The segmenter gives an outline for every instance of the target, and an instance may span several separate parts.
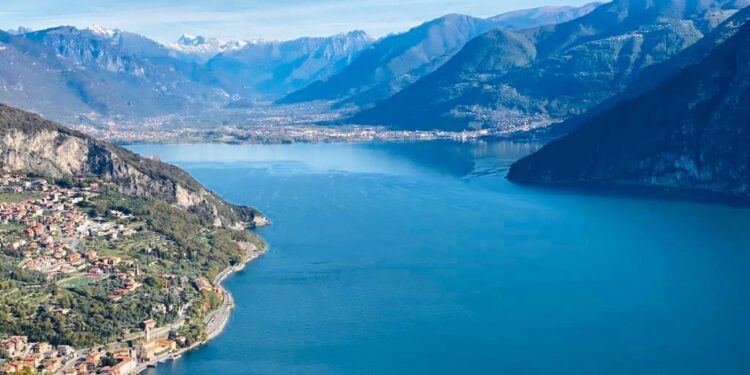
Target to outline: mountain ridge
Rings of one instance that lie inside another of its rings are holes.
[[[443,66],[418,82],[350,119],[352,123],[385,125],[401,129],[440,130],[458,130],[488,128],[505,132],[526,131],[580,114],[626,88],[643,68],[667,60],[700,39],[747,1],[720,0],[705,2],[690,2],[682,0],[671,0],[654,5],[649,0],[616,0],[597,8],[586,16],[566,23],[519,31],[517,38],[499,38],[488,35],[499,31],[492,31],[476,39],[472,53],[458,53],[453,59],[473,60],[486,50],[501,55],[504,49],[518,50],[518,40],[533,44],[537,56],[530,63],[507,70],[466,68],[451,70],[445,66],[466,66],[458,61]],[[424,103],[419,108],[402,103]],[[497,44],[498,40],[508,44]]]
[[[433,72],[451,58],[472,39],[493,29],[513,29],[522,25],[529,26],[538,26],[553,22],[567,21],[594,10],[600,4],[591,3],[580,7],[537,8],[511,12],[486,19],[458,14],[450,14],[428,21],[405,32],[385,37],[366,50],[350,65],[337,74],[325,80],[317,81],[280,99],[277,103],[286,104],[317,100],[338,100],[342,104],[368,105],[391,96],[419,79]]]
[[[537,152],[513,164],[508,174],[509,179],[516,182],[542,184],[610,186],[640,186],[656,188],[672,188],[723,194],[750,199],[750,132],[745,124],[750,112],[750,25],[745,14],[740,14],[745,23],[737,32],[716,47],[699,63],[685,67],[676,75],[643,94],[620,103],[596,115],[574,132],[549,144]]]
[[[687,48],[672,58],[662,63],[650,66],[641,71],[636,80],[621,93],[610,98],[580,116],[576,116],[542,130],[534,135],[546,138],[555,138],[566,134],[576,129],[593,117],[619,103],[636,97],[644,93],[673,76],[686,67],[698,63],[718,45],[736,33],[740,27],[750,20],[750,6],[739,11],[717,27],[708,35],[696,43]]]
[[[502,28],[510,30],[521,30],[549,24],[557,24],[566,22],[583,16],[591,12],[604,3],[600,2],[593,2],[580,6],[545,6],[534,8],[517,10],[508,12],[488,18],[488,20],[499,22]]]
[[[14,36],[6,33],[0,33],[0,42],[5,47],[0,53],[0,57],[7,63],[0,67],[0,101],[58,118],[94,113],[106,116],[114,115],[136,118],[183,111],[189,108],[199,108],[226,101],[228,96],[219,90],[195,82],[190,76],[193,68],[191,64],[172,57],[164,46],[154,41],[136,34],[108,29],[80,29],[70,26],[62,26]]]

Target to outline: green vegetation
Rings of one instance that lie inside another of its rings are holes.
[[[70,289],[84,286],[93,282],[96,281],[96,278],[83,276],[79,274],[79,275],[67,278],[59,281],[58,285],[63,288]]]
[[[243,262],[248,256],[242,244],[252,244],[259,248],[265,246],[262,241],[249,231],[216,228],[205,217],[176,207],[160,200],[145,198],[131,198],[110,190],[108,194],[96,198],[89,205],[92,214],[103,214],[107,216],[113,210],[125,213],[141,219],[145,222],[145,226],[138,236],[141,240],[123,244],[112,250],[112,255],[123,255],[146,261],[145,263],[157,268],[162,268],[163,272],[197,277],[204,276],[211,279],[228,266]]]
[[[0,195],[0,203],[8,202],[13,203],[26,201],[32,199],[38,198],[39,194],[25,193],[27,192],[21,193],[17,193],[7,192]]]
[[[39,373],[35,371],[30,369],[22,369],[24,370],[17,371],[11,374],[12,375],[35,375]]]
[[[179,330],[192,342],[205,339],[202,317],[222,304],[220,296],[208,291],[198,292],[193,281],[200,276],[211,280],[224,269],[244,261],[251,244],[262,249],[263,243],[250,231],[216,228],[202,215],[179,208],[156,198],[134,197],[120,193],[110,185],[102,186],[101,193],[80,204],[80,208],[91,218],[101,218],[136,229],[133,235],[115,240],[97,237],[82,241],[78,246],[81,252],[94,251],[101,256],[117,256],[123,262],[116,266],[115,272],[132,271],[136,265],[139,274],[135,277],[139,287],[114,302],[111,297],[124,283],[113,275],[87,276],[84,271],[52,277],[18,268],[23,255],[6,247],[0,250],[0,338],[12,335],[27,335],[31,341],[84,347],[116,341],[137,330],[144,319],[155,319],[160,326],[179,320],[180,308],[192,301],[186,315],[188,323]],[[23,225],[0,225],[0,235],[22,237]],[[112,210],[122,213],[118,216]]]
[[[206,340],[207,336],[205,326],[202,322],[198,321],[190,321],[181,328],[179,332],[181,335],[185,336],[186,340],[186,346],[191,346],[202,341]]]

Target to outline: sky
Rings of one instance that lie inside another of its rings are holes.
[[[581,5],[593,0],[331,0],[84,0],[0,0],[0,29],[12,29],[23,26],[39,29],[64,25],[83,27],[99,25],[138,33],[163,42],[175,41],[182,34],[216,37],[224,40],[247,39],[288,40],[303,36],[325,36],[353,30],[363,30],[375,37],[406,30],[427,20],[451,13],[458,13],[481,17],[488,17],[511,10],[547,5]]]

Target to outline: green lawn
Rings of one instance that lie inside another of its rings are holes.
[[[0,224],[0,232],[10,233],[23,231],[26,227],[22,224],[18,223],[11,223],[7,224]]]
[[[68,278],[59,281],[58,283],[61,287],[71,289],[69,288],[74,288],[86,285],[93,282],[98,280],[94,278],[86,277],[82,276],[82,274],[78,274],[78,275]]]
[[[0,194],[0,203],[13,203],[22,202],[27,200],[39,198],[40,194],[38,193],[26,193],[28,192],[20,193],[5,192]]]

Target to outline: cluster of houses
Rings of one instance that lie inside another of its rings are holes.
[[[27,336],[13,336],[0,341],[0,349],[8,359],[0,368],[0,373],[6,374],[10,374],[26,370],[45,373],[56,373],[61,371],[66,361],[73,359],[76,351],[71,347],[66,345],[61,345],[54,347],[48,343],[30,343]]]
[[[127,375],[136,373],[140,364],[142,369],[149,363],[167,358],[172,353],[185,344],[185,336],[178,336],[173,339],[161,338],[150,338],[150,334],[156,327],[156,322],[152,320],[147,320],[142,323],[146,334],[146,340],[137,345],[111,350],[107,352],[93,351],[86,353],[77,353],[74,348],[66,345],[53,346],[47,343],[37,343],[29,342],[28,336],[12,336],[6,339],[0,340],[0,350],[4,359],[0,359],[0,374],[12,374],[26,370],[42,373],[72,375],[96,374],[119,375]],[[105,356],[109,360],[104,362]]]
[[[116,363],[110,366],[96,366],[101,362],[96,358],[91,358],[90,354],[86,359],[78,363],[74,368],[79,371],[75,374],[88,374],[91,370],[91,364],[98,374],[119,375],[126,375],[135,373],[140,365],[150,363],[164,359],[180,347],[185,345],[186,340],[184,336],[178,336],[173,339],[161,338],[152,338],[152,332],[157,328],[157,324],[155,320],[150,319],[142,322],[142,327],[145,332],[145,340],[137,345],[111,351],[109,355]]]
[[[83,241],[95,238],[106,238],[113,241],[122,236],[130,236],[136,231],[124,225],[100,219],[90,219],[78,206],[96,194],[100,186],[94,182],[85,187],[64,188],[50,183],[43,179],[33,179],[23,174],[5,174],[0,178],[0,193],[27,194],[30,198],[26,200],[0,202],[0,224],[18,224],[24,228],[22,234],[0,239],[0,250],[24,257],[18,267],[25,269],[42,272],[51,277],[57,274],[65,274],[87,270],[92,276],[110,274],[114,272],[114,262],[110,259],[97,257],[95,253],[90,252],[84,253],[76,247]],[[127,218],[124,214],[118,212],[116,217]],[[133,282],[129,284],[132,290],[138,287]]]
[[[97,194],[100,186],[93,184],[83,187],[66,188],[21,174],[2,174],[0,178],[0,195],[7,194],[14,199],[0,199],[0,225],[6,225],[0,236],[0,251],[21,259],[19,268],[42,272],[48,276],[76,273],[71,279],[79,276],[95,279],[115,279],[119,285],[108,298],[114,303],[143,286],[138,281],[142,277],[140,267],[136,262],[116,256],[102,255],[81,245],[99,237],[111,241],[134,234],[134,230],[120,223],[129,217],[121,212],[109,212],[115,220],[93,219],[84,213],[81,204]],[[125,348],[103,352],[86,350],[77,352],[73,347],[62,345],[55,347],[47,343],[33,343],[25,336],[13,336],[0,340],[0,374],[9,374],[29,370],[34,372],[66,375],[95,374],[127,375],[141,371],[147,364],[167,358],[179,348],[186,346],[186,338],[182,336],[167,338],[168,330],[157,328],[155,320],[146,320],[142,324],[146,340],[135,344],[130,340]],[[204,276],[193,280],[194,286],[201,291],[212,290],[218,293],[224,292],[218,287],[213,285]],[[162,275],[167,280],[179,280],[180,285],[190,285],[188,276]],[[178,306],[159,304],[153,311],[164,313],[175,310]],[[180,291],[182,286],[173,286],[174,290]]]
[[[140,268],[136,265],[129,261],[128,267],[129,267],[127,272],[121,272],[116,274],[115,277],[121,282],[121,287],[115,290],[113,294],[109,296],[109,299],[114,302],[116,302],[123,298],[126,295],[138,289],[142,284],[136,281],[136,277],[140,276]],[[98,267],[97,270],[101,270]]]

